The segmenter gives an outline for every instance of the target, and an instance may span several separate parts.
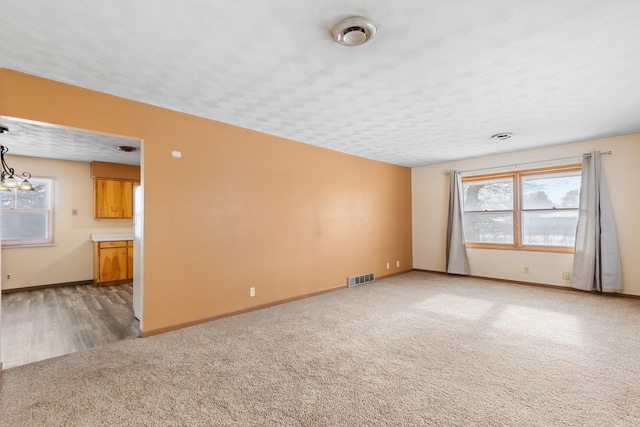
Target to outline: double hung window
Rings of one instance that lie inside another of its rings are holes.
[[[24,191],[18,190],[0,191],[0,218],[2,247],[42,246],[54,244],[53,213],[54,180],[49,178],[31,178],[30,182],[36,191]]]
[[[581,165],[571,165],[562,167],[540,169],[467,177],[463,177],[464,205],[464,222],[467,247],[565,252],[573,252],[578,215],[581,173]]]

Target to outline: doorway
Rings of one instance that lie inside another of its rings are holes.
[[[128,283],[97,288],[93,284],[93,245],[90,234],[97,233],[133,233],[133,219],[95,220],[93,213],[93,181],[90,171],[90,161],[97,161],[141,166],[142,140],[14,118],[0,115],[0,125],[9,128],[9,132],[0,135],[0,143],[8,148],[7,163],[18,172],[29,170],[30,175],[51,178],[55,180],[54,225],[55,241],[54,245],[4,248],[0,252],[3,296],[0,293],[0,357],[5,369],[16,365],[4,360],[5,348],[9,349],[17,339],[36,343],[22,346],[26,349],[50,346],[49,350],[38,350],[33,353],[58,355],[102,345],[112,338],[121,339],[139,335],[140,324],[133,316],[133,283]],[[57,335],[53,328],[65,328],[76,335]],[[104,339],[90,336],[94,329],[103,330]],[[120,146],[135,147],[136,151],[132,153],[118,150]],[[25,306],[31,308],[32,316],[24,318]],[[20,360],[34,361],[31,356],[22,354]],[[25,331],[34,330],[33,337],[27,337]],[[28,326],[19,326],[20,321],[26,321]],[[43,328],[37,326],[40,320]]]

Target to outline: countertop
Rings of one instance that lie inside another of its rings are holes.
[[[133,240],[133,233],[94,233],[90,235],[93,242],[116,241]]]

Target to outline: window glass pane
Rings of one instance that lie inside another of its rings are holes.
[[[574,210],[557,210],[545,212],[536,211],[532,212],[522,212],[522,240],[524,245],[565,246],[571,247],[574,246],[578,215],[578,209]]]
[[[2,209],[9,209],[13,207],[13,191],[0,191],[0,205]]]
[[[466,213],[464,216],[465,238],[467,242],[483,243],[514,244],[513,225],[513,214],[501,212],[479,212],[477,213]]]
[[[512,210],[514,205],[513,200],[513,178],[505,178],[474,181],[463,182],[464,196],[464,211],[470,211],[501,210]]]
[[[54,183],[53,179],[41,178],[33,178],[29,180],[36,191],[22,191],[16,189],[1,193],[0,231],[1,235],[2,247],[17,247],[27,245],[48,245],[54,243],[53,222],[53,201]]]
[[[578,208],[581,177],[580,171],[572,171],[568,172],[562,172],[540,175],[522,176],[522,203],[523,209],[542,209],[563,208]]]
[[[48,238],[48,213],[40,211],[29,211],[11,210],[9,211],[3,211],[1,225],[2,240],[22,240],[24,244],[29,244],[30,241],[46,241]]]
[[[49,181],[31,179],[30,181],[36,191],[16,191],[17,207],[19,209],[49,209],[50,205],[49,200]]]

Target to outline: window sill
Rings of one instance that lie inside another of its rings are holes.
[[[44,247],[49,247],[56,246],[56,244],[54,243],[36,243],[34,244],[3,244],[1,245],[1,249],[10,249],[23,248]]]

